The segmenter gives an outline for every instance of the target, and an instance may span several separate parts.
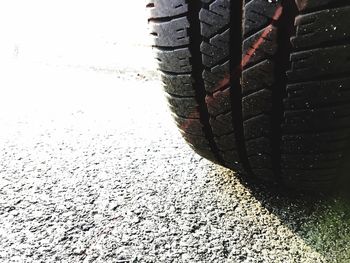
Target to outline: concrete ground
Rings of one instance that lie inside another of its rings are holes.
[[[239,181],[233,172],[208,162],[192,152],[182,139],[171,119],[155,69],[147,36],[144,10],[142,1],[50,1],[23,1],[15,0],[0,4],[0,24],[6,25],[0,46],[0,158],[0,262],[284,262],[350,262],[350,205],[345,197],[335,197],[309,200],[289,197],[274,193],[265,188],[246,184]]]

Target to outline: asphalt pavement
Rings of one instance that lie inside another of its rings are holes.
[[[112,34],[107,29],[105,35],[82,51],[78,42],[73,49],[67,42],[63,51],[56,46],[45,44],[46,52],[22,39],[8,44],[5,50],[8,58],[0,64],[0,226],[0,262],[236,262],[240,263],[257,262],[350,262],[350,203],[347,198],[338,196],[319,198],[293,197],[239,180],[234,172],[209,162],[195,154],[184,142],[176,128],[166,104],[160,81],[150,58],[150,48],[137,37],[130,42],[105,39]],[[92,13],[97,2],[93,0],[90,4]],[[134,25],[135,30],[141,26],[140,22]],[[66,22],[68,31],[71,24]]]

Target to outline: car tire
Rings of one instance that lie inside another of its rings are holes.
[[[195,151],[204,157],[239,173],[269,183],[275,183],[296,189],[311,189],[317,191],[332,188],[339,182],[343,165],[349,155],[350,99],[350,2],[339,0],[247,0],[243,1],[215,0],[188,1],[184,0],[148,0],[149,20],[155,53],[171,111],[184,138]]]

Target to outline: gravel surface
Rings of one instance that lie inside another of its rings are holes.
[[[115,49],[130,54],[144,55],[150,50],[142,45],[117,44],[103,41],[97,43],[91,54],[104,49],[101,60],[64,57],[47,58],[45,54],[39,53],[32,58],[31,46],[26,46],[25,42],[15,45],[10,60],[0,65],[0,89],[2,95],[0,105],[0,238],[0,262],[268,262],[350,262],[350,203],[346,197],[335,197],[311,199],[290,197],[239,181],[234,173],[200,158],[185,144],[170,117],[157,76],[146,57],[120,60],[115,65],[109,55]]]
[[[350,207],[344,198],[331,198],[321,201],[310,201],[285,197],[253,186],[247,187],[236,179],[234,173],[210,163],[193,153],[183,141],[172,122],[162,94],[159,81],[151,76],[136,76],[126,79],[126,75],[71,68],[52,67],[36,64],[26,65],[22,62],[8,69],[7,77],[13,71],[26,80],[29,87],[35,87],[27,105],[21,105],[26,111],[18,111],[9,116],[1,109],[1,126],[6,128],[1,132],[0,223],[0,257],[3,262],[171,262],[349,262],[350,254],[349,237]],[[62,87],[60,94],[42,95],[49,82]],[[26,75],[26,68],[31,68],[30,77]],[[43,74],[47,77],[38,81]],[[18,85],[14,79],[13,86]]]

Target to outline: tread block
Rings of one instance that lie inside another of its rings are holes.
[[[272,107],[272,91],[267,89],[263,89],[263,90],[258,91],[247,96],[243,98],[242,105],[243,103],[243,119],[247,120],[248,119],[254,116],[265,113],[267,114],[271,113]]]
[[[231,112],[229,112],[225,114],[221,114],[215,118],[210,118],[209,122],[213,130],[214,135],[219,136],[233,132],[233,125],[232,116]]]
[[[340,152],[346,149],[346,143],[350,138],[350,134],[344,138],[339,138],[338,134],[333,132],[334,137],[330,140],[322,139],[326,136],[320,136],[320,134],[311,134],[296,136],[290,135],[286,135],[282,137],[282,143],[281,147],[282,151],[286,154],[290,154],[297,153],[303,154],[322,153],[338,151]]]
[[[209,9],[202,8],[199,14],[199,18],[201,22],[201,35],[207,38],[210,38],[215,35],[223,28],[227,26],[230,22],[230,0],[215,0],[209,5]],[[203,2],[207,3],[210,1],[202,1]]]
[[[244,64],[243,66],[245,67],[258,62],[264,59],[270,58],[276,53],[277,49],[277,29],[274,25],[270,25],[266,28],[265,28],[246,39],[243,43]]]
[[[231,106],[230,89],[228,88],[222,91],[221,90],[216,92],[211,96],[206,96],[206,101],[208,109],[209,114],[214,117],[219,115],[220,114],[226,113],[231,110]]]
[[[148,0],[146,6],[149,11],[150,15],[150,19],[162,18],[166,18],[183,14],[187,12],[188,12],[188,5],[186,1],[187,0],[174,0],[170,1],[166,0]]]
[[[210,119],[210,123],[212,127],[214,135],[219,136],[230,133],[234,131],[232,115],[231,112],[229,112],[225,114],[221,114],[217,116],[215,117],[217,118],[212,118]]]
[[[191,58],[190,52],[188,48],[180,48],[182,49],[177,49],[172,51],[156,50],[156,59],[159,61],[158,64],[160,70],[168,72],[181,73],[187,73],[192,71],[192,67],[190,63],[190,56]]]
[[[350,119],[350,105],[346,106],[342,106],[326,108],[305,110],[295,111],[287,111],[285,114],[285,125],[293,125],[299,126],[299,129],[303,128],[306,130],[312,130],[316,132],[318,131],[320,132],[325,129],[332,127],[336,128],[347,127],[349,126],[350,122],[346,122]]]
[[[350,6],[346,7],[324,10],[317,12],[309,13],[311,14],[300,15],[296,20],[297,29],[296,36],[292,38],[293,45],[297,48],[302,48],[319,45],[333,41],[341,41],[345,39],[349,39],[350,35],[350,28],[348,24],[350,13]]]
[[[269,74],[274,71],[274,64],[273,62],[269,60],[265,60],[254,66],[250,68],[243,71],[242,80],[242,89],[243,95],[246,95],[268,87],[272,86],[274,82],[274,78],[273,74]]]
[[[263,114],[256,117],[250,119],[246,121],[244,121],[244,128],[245,136],[246,140],[255,139],[255,138],[264,137],[269,138],[270,134],[271,121],[270,117],[264,114]]]
[[[173,20],[169,22],[165,22],[159,23],[151,22],[151,34],[153,37],[153,41],[155,46],[168,47],[173,47],[185,45],[189,45],[189,37],[187,31],[190,25],[186,17],[181,17],[183,18],[178,18]]]
[[[314,132],[314,133],[330,131],[337,129],[347,129],[349,126],[350,121],[350,117],[345,117],[339,118],[336,120],[330,121],[326,121],[326,124],[320,122],[320,119],[311,119],[311,122],[307,122],[309,121],[301,116],[291,119],[286,119],[286,121],[282,126],[283,129],[285,134],[301,133],[305,132],[306,133]]]
[[[165,73],[161,73],[161,77],[165,91],[168,93],[179,96],[195,96],[195,91],[193,87],[194,82],[192,77],[191,74],[173,75]]]
[[[201,124],[200,119],[196,119],[192,118],[191,119],[178,116],[174,115],[174,118],[176,123],[180,130],[185,131],[183,132],[188,133],[190,134],[204,136],[203,127],[202,122]]]
[[[314,81],[298,83],[287,86],[287,91],[288,97],[284,101],[285,109],[289,110],[302,109],[316,109],[323,106],[346,103],[350,103],[350,78],[340,78],[342,79],[337,79],[321,81]]]
[[[227,62],[223,63],[225,64],[215,66],[209,70],[207,69],[204,70],[202,76],[203,76],[205,88],[208,93],[213,93],[217,91],[228,84],[230,80],[230,75],[229,73],[230,69],[230,65],[228,60]]]
[[[184,118],[195,118],[199,119],[200,117],[199,108],[196,100],[194,97],[184,98],[180,98],[169,95],[165,96],[167,97],[168,103],[172,111],[179,116],[183,117]]]
[[[260,30],[270,24],[271,20],[275,17],[277,12],[280,5],[279,1],[272,1],[272,2],[264,0],[250,0],[245,6],[244,25],[243,30],[245,35],[249,35],[253,33]]]
[[[293,81],[295,80],[298,81],[306,80],[311,78],[324,77],[324,76],[350,72],[350,45],[342,45],[340,46],[336,46],[325,48],[320,48],[307,51],[296,52],[291,55],[292,69],[287,73],[290,80]]]
[[[229,59],[228,57],[229,53],[229,45],[230,33],[229,29],[227,30],[221,34],[219,34],[214,37],[210,39],[209,43],[204,41],[202,43],[200,49],[202,53],[202,57],[203,65],[207,67],[212,67],[216,65],[226,58]]]
[[[204,136],[196,135],[191,134],[181,131],[180,130],[181,134],[186,141],[193,146],[194,146],[203,150],[205,150],[210,151],[210,147],[205,137]]]

